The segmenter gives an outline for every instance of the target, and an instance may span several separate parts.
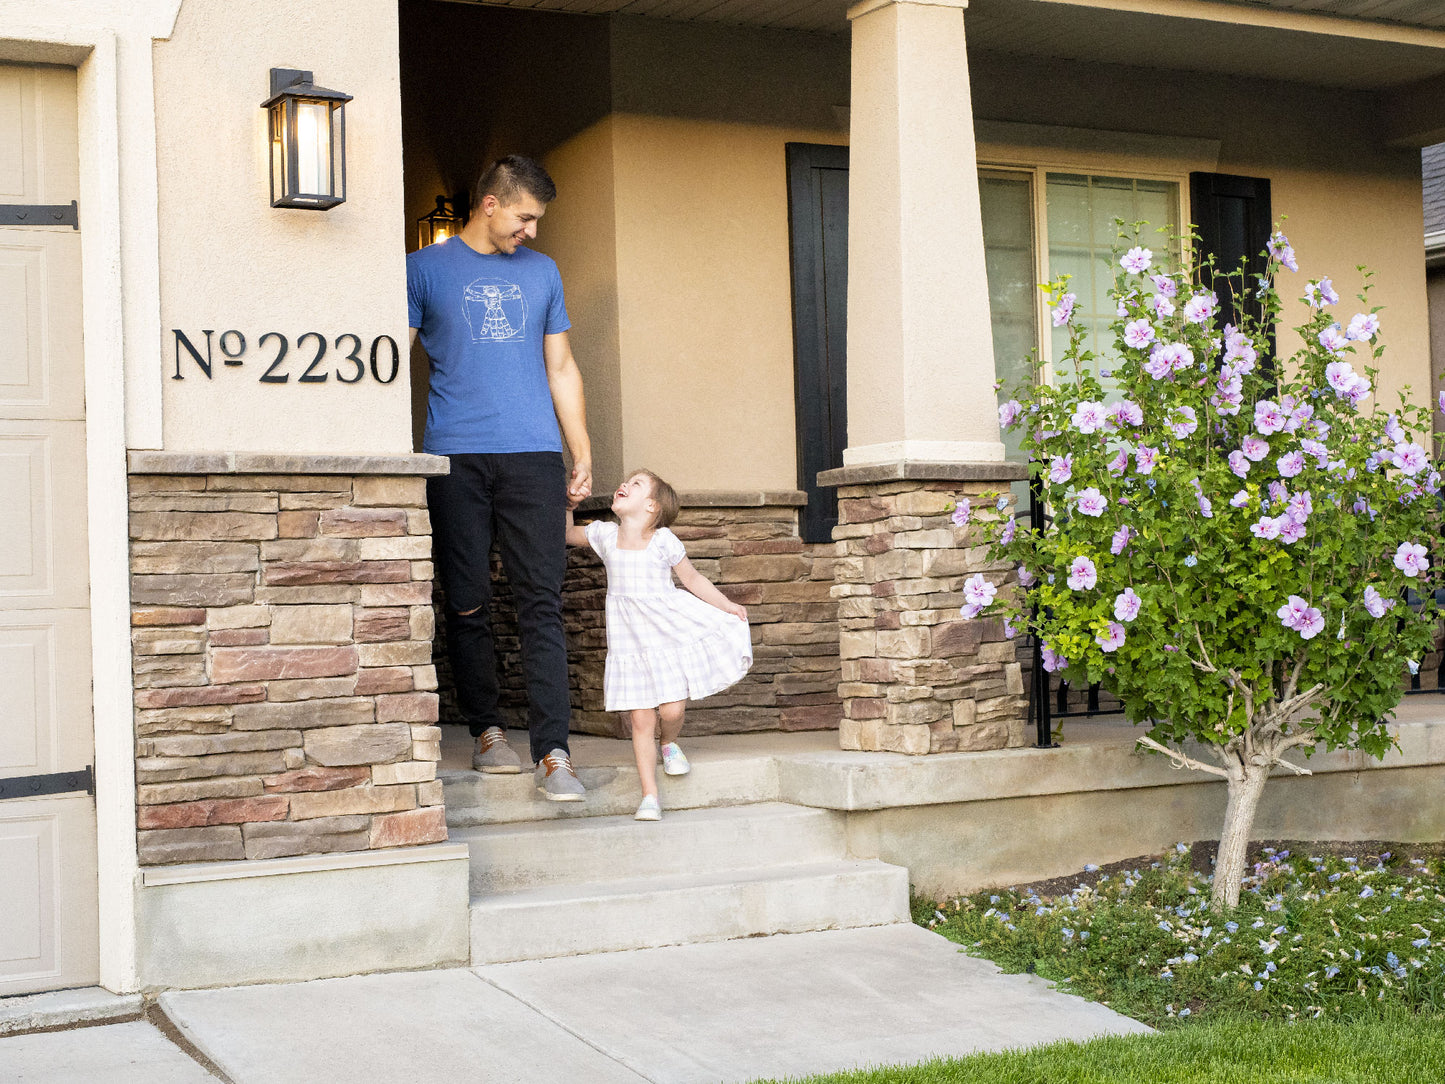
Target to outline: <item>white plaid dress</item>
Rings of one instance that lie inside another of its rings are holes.
[[[606,609],[608,651],[604,679],[605,710],[612,711],[652,708],[664,703],[707,697],[737,682],[752,665],[752,651],[748,623],[673,585],[672,567],[685,558],[683,543],[667,528],[657,528],[644,550],[629,550],[617,548],[618,525],[596,520],[584,528],[589,542],[605,563],[608,582]]]

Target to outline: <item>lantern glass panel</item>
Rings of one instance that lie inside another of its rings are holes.
[[[332,196],[330,116],[330,107],[327,102],[302,100],[297,103],[297,190],[299,195]]]

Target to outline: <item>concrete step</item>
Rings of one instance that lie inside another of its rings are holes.
[[[530,769],[519,775],[486,775],[466,769],[445,768],[437,774],[444,784],[448,825],[455,827],[496,823],[631,815],[642,795],[637,770],[631,759],[630,745],[615,741],[607,751],[610,763],[589,764],[574,755],[577,774],[588,792],[584,801],[573,803],[548,802],[536,789]],[[675,810],[776,800],[778,793],[778,758],[769,751],[751,755],[709,755],[710,749],[694,754],[689,747],[696,768],[688,776],[668,777],[658,768],[659,789],[664,808]]]
[[[776,803],[684,810],[666,809],[665,814],[659,823],[638,823],[629,815],[458,827],[450,830],[450,841],[468,843],[471,857],[471,891],[474,896],[524,888],[682,874],[695,874],[841,859],[847,851],[843,816],[833,811]]]
[[[892,924],[909,920],[907,870],[874,860],[836,860],[707,873],[644,877],[605,882],[544,886],[473,897],[470,914],[472,965],[477,965],[788,933]]]

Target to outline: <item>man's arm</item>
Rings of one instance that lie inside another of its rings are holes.
[[[569,336],[565,331],[544,336],[544,358],[551,395],[557,417],[574,464],[568,490],[569,503],[573,506],[591,494],[592,457],[590,442],[586,429],[585,400],[581,375],[571,350]]]

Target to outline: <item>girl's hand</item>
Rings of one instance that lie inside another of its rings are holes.
[[[748,621],[746,609],[740,605],[729,601],[720,607],[724,611],[746,622]]]

